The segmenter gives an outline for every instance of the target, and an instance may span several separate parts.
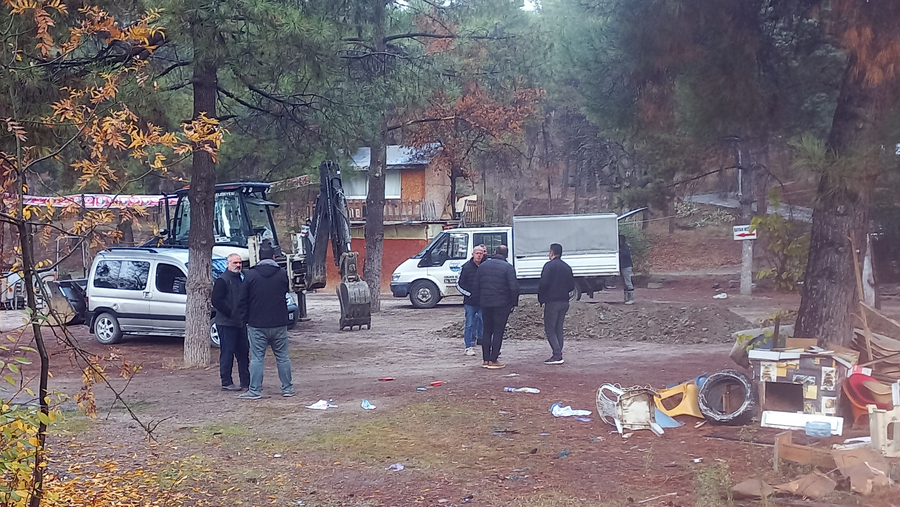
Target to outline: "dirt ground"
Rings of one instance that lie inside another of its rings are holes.
[[[796,308],[798,296],[758,291],[751,297],[740,297],[729,285],[731,269],[710,269],[706,277],[658,274],[653,279],[661,288],[638,287],[634,307],[621,304],[621,290],[602,292],[573,304],[566,322],[565,365],[543,365],[550,351],[543,335],[539,306],[533,296],[525,296],[512,317],[500,360],[508,366],[500,371],[480,368],[481,358],[463,355],[461,300],[450,299],[429,310],[416,310],[405,300],[382,295],[382,312],[373,317],[372,330],[338,331],[339,304],[331,292],[309,295],[310,320],[290,332],[295,398],[282,398],[272,356],[267,357],[262,400],[240,400],[219,388],[217,363],[203,369],[182,369],[182,339],[131,337],[116,346],[100,346],[82,325],[72,328],[80,346],[113,367],[123,358],[142,369],[132,380],[109,379],[142,424],[153,429],[151,440],[107,388],[95,388],[99,418],[87,420],[71,400],[63,402],[64,420],[52,428],[50,470],[62,478],[75,478],[103,462],[116,462],[118,471],[141,469],[156,478],[186,477],[175,488],[190,499],[164,505],[390,506],[465,506],[576,507],[729,505],[717,495],[728,485],[754,476],[779,485],[810,470],[788,465],[775,474],[772,465],[774,430],[748,426],[695,426],[699,420],[683,415],[684,425],[659,436],[640,430],[625,439],[597,417],[596,392],[603,383],[662,387],[735,366],[728,357],[730,333],[782,309]],[[72,395],[83,385],[79,365],[69,360],[61,346],[54,346],[51,390]],[[897,489],[867,499],[839,491],[827,499],[830,504],[886,506],[896,503]],[[549,407],[555,403],[593,411],[589,421],[552,417]],[[849,436],[867,434],[867,430],[850,429],[843,436],[813,441],[800,434],[794,440],[824,447]],[[305,408],[321,398],[337,406],[324,411]],[[504,392],[505,387],[538,387],[540,394]],[[378,408],[363,411],[364,398]],[[711,298],[724,289],[728,299]]]
[[[337,332],[338,304],[331,294],[311,294],[309,305],[313,320],[290,332],[296,398],[281,398],[272,361],[267,366],[263,400],[246,401],[219,390],[217,368],[180,369],[181,339],[133,337],[111,348],[96,343],[83,327],[74,329],[83,348],[107,359],[125,358],[143,368],[131,381],[111,380],[143,424],[154,427],[153,443],[107,390],[95,389],[100,417],[88,422],[69,401],[64,406],[66,418],[51,438],[51,468],[62,474],[70,462],[95,463],[101,458],[117,462],[119,467],[174,468],[189,476],[191,505],[234,505],[391,506],[420,505],[621,506],[668,494],[640,505],[692,506],[712,489],[748,477],[761,477],[772,483],[788,482],[801,472],[792,468],[775,475],[771,467],[773,431],[756,426],[695,428],[696,419],[684,416],[685,425],[658,437],[641,430],[625,440],[596,416],[596,390],[602,384],[663,386],[734,366],[727,357],[729,330],[744,323],[736,313],[765,314],[789,297],[711,300],[713,280],[692,280],[659,289],[637,289],[638,303],[632,309],[618,303],[619,293],[606,293],[572,306],[574,332],[565,349],[566,365],[550,367],[542,364],[550,349],[540,337],[537,301],[527,295],[511,320],[511,338],[503,346],[504,370],[480,369],[480,357],[463,356],[462,340],[449,331],[458,327],[463,311],[459,301],[446,301],[429,311],[416,310],[405,300],[385,299],[371,331]],[[78,371],[61,358],[53,369],[52,390],[74,394],[82,384]],[[548,409],[554,403],[595,411],[589,422],[553,417]],[[643,334],[654,326],[641,320],[663,320],[666,314],[676,315],[671,333]],[[540,394],[504,393],[504,386],[540,388]],[[304,408],[322,398],[338,407],[320,411]],[[849,495],[838,495],[834,503],[863,506]],[[363,398],[378,408],[369,412],[360,407]],[[402,472],[385,469],[399,462]]]

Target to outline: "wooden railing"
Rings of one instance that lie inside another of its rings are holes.
[[[466,201],[465,213],[464,220],[466,225],[480,225],[484,223],[485,219],[485,210],[483,201]]]
[[[418,221],[435,221],[440,219],[440,213],[434,203],[429,201],[415,200],[387,199],[384,206],[384,221],[405,221],[409,220]],[[348,208],[350,221],[359,221],[365,218],[365,200],[348,200]]]

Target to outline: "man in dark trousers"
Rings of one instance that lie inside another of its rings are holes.
[[[249,361],[249,345],[245,326],[240,317],[238,310],[241,295],[242,273],[242,260],[238,254],[232,254],[227,257],[227,269],[215,281],[211,297],[212,304],[216,310],[215,321],[220,343],[220,374],[222,391],[241,391],[247,389],[250,384]],[[232,375],[233,363],[237,362],[240,385],[234,385]]]
[[[493,256],[482,262],[476,273],[475,282],[475,293],[481,306],[484,329],[482,339],[483,367],[494,369],[505,367],[498,362],[504,331],[512,308],[518,305],[519,286],[513,266],[507,262],[508,252],[508,246],[502,245],[497,247]]]
[[[237,397],[244,399],[258,399],[262,397],[262,389],[264,366],[264,359],[267,346],[271,346],[275,358],[278,375],[281,382],[281,392],[284,397],[294,396],[294,389],[292,381],[291,362],[288,355],[288,338],[287,327],[289,320],[285,295],[289,290],[286,271],[274,261],[274,249],[269,242],[264,242],[259,249],[259,263],[248,271],[242,286],[240,307],[243,319],[248,325],[247,329],[250,347],[250,384],[248,390]]]
[[[552,350],[552,356],[543,363],[550,365],[564,364],[562,352],[564,342],[563,333],[563,326],[566,314],[569,308],[569,294],[575,287],[573,272],[570,266],[561,259],[562,253],[562,245],[553,242],[550,246],[549,256],[550,260],[543,266],[538,289],[538,301],[544,308],[543,316],[545,333]]]
[[[465,320],[464,336],[465,356],[475,356],[474,343],[482,338],[483,330],[482,313],[476,296],[473,292],[476,273],[486,254],[486,248],[483,244],[473,247],[472,258],[463,264],[456,285],[459,292],[464,296]]]
[[[619,235],[619,257],[620,271],[624,287],[624,304],[629,305],[634,304],[634,288],[632,280],[633,272],[633,265],[630,247],[628,244],[625,235]]]

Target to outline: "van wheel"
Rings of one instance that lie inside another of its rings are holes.
[[[220,348],[220,339],[216,324],[213,318],[212,320],[211,318],[209,326],[209,333],[211,345],[216,348]]]
[[[114,344],[120,342],[123,336],[117,319],[113,314],[106,312],[98,316],[94,324],[95,336],[98,342],[108,345]]]
[[[569,293],[569,302],[579,301],[582,295],[582,291],[579,283],[577,281],[574,285],[574,289]]]
[[[410,291],[410,300],[413,306],[417,308],[434,308],[441,298],[440,293],[437,287],[433,282],[425,280],[418,280],[412,284]]]

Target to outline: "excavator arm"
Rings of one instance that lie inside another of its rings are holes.
[[[337,291],[341,306],[340,329],[365,326],[370,329],[371,321],[371,297],[367,284],[361,280],[357,267],[358,253],[351,250],[351,235],[347,204],[342,185],[339,165],[332,161],[324,161],[320,166],[320,192],[316,202],[314,214],[310,219],[306,233],[306,289],[325,288],[328,244],[330,238],[335,262],[343,279],[338,286]]]

